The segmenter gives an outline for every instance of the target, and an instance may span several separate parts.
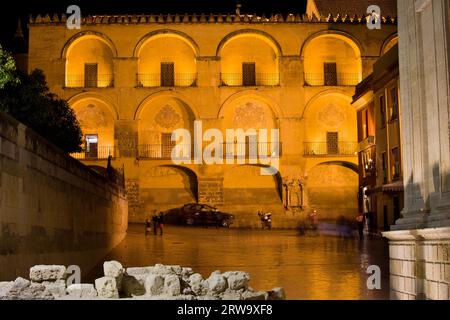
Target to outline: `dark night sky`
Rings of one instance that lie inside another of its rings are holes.
[[[161,13],[208,13],[234,13],[235,11],[237,0],[127,0],[33,0],[25,1],[18,0],[11,1],[4,7],[7,14],[3,13],[0,23],[1,31],[0,38],[0,42],[4,47],[9,48],[11,39],[14,34],[17,24],[18,17],[22,17],[22,25],[25,30],[29,14],[45,14],[64,13],[69,5],[75,4],[80,6],[83,15],[94,14],[112,14],[127,13],[131,14],[152,13],[156,14]],[[272,13],[304,13],[306,0],[240,0],[242,7],[241,13],[253,13],[270,15]]]

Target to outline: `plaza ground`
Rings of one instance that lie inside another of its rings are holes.
[[[361,241],[357,239],[346,239],[333,236],[308,235],[300,237],[295,230],[274,230],[270,231],[230,229],[196,228],[166,226],[164,236],[152,236],[146,238],[144,234],[144,226],[139,224],[130,224],[126,238],[103,260],[118,260],[126,267],[153,265],[157,263],[189,266],[206,277],[214,270],[228,271],[239,270],[249,272],[251,276],[251,286],[258,290],[268,290],[275,287],[285,287],[287,299],[389,299],[389,255],[387,242],[379,238],[372,238]],[[368,290],[366,284],[369,275],[365,272],[370,265],[377,265],[381,268],[382,284],[381,290]],[[83,279],[90,282],[103,274],[101,264]]]

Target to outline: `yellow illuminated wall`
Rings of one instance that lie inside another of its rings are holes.
[[[324,63],[336,63],[338,79],[338,83],[344,85],[355,85],[362,80],[361,59],[361,55],[357,46],[348,38],[338,35],[321,35],[311,40],[306,46],[304,50],[304,69],[306,82],[311,85],[320,85],[324,83]]]
[[[84,80],[85,64],[98,64],[98,87],[105,87],[110,86],[113,79],[114,70],[113,63],[113,53],[110,47],[102,40],[94,36],[87,35],[78,39],[71,44],[66,54],[66,87],[84,87]]]
[[[88,98],[75,102],[72,106],[80,123],[84,137],[86,135],[98,134],[98,142],[99,152],[103,152],[102,150],[115,146],[114,135],[114,116],[107,105],[99,99]]]
[[[182,38],[178,36],[164,35],[166,36],[153,36],[144,43],[139,50],[138,55],[138,72],[140,75],[140,82],[145,87],[156,87],[160,85],[160,81],[161,63],[166,62],[170,62],[174,63],[175,81],[175,86],[191,86],[196,79],[196,59],[195,52],[190,44]]]
[[[279,85],[278,72],[278,65],[279,61],[275,47],[268,39],[257,35],[247,35],[243,34],[232,38],[225,44],[220,53],[221,59],[221,66],[222,80],[225,85],[239,85],[242,80],[241,76],[242,72],[242,62],[254,62],[256,67],[257,82],[263,85]]]

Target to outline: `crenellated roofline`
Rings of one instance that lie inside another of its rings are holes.
[[[268,19],[264,14],[263,16],[244,14],[240,15],[234,14],[229,14],[225,15],[219,14],[202,14],[198,15],[194,14],[186,14],[182,15],[176,14],[157,15],[151,14],[142,14],[138,15],[97,15],[82,17],[81,24],[86,25],[111,24],[202,24],[209,24],[216,23],[231,24],[235,23],[262,24],[277,24],[284,23],[288,24],[297,23],[330,23],[353,24],[362,24],[367,22],[368,15],[354,16],[350,16],[346,14],[333,16],[331,15],[318,17],[314,14],[311,16],[304,14],[272,14]],[[51,16],[47,14],[45,15],[30,16],[29,23],[33,25],[40,24],[63,24],[68,20],[65,14],[59,15],[55,14]],[[397,17],[385,16],[381,17],[382,24],[397,24]]]

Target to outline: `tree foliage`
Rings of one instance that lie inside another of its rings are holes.
[[[82,135],[79,123],[73,110],[65,100],[61,99],[56,95],[50,92],[44,74],[41,70],[36,69],[29,74],[16,70],[14,62],[12,68],[7,53],[3,52],[0,47],[0,60],[2,64],[0,67],[0,77],[5,74],[3,80],[0,80],[0,110],[9,114],[66,152],[76,152],[81,151]]]

